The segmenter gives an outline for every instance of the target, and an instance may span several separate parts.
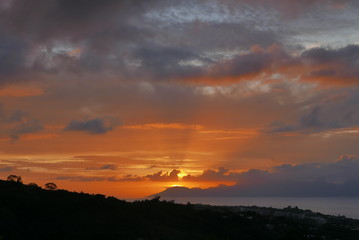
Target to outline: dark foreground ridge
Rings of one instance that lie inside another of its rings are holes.
[[[259,239],[278,240],[324,239],[359,240],[359,220],[324,215],[306,210],[295,208],[276,209],[255,207],[220,207],[205,205],[179,204],[169,201],[160,201],[159,197],[151,200],[136,201],[132,203],[98,194],[94,195],[72,192],[64,190],[45,190],[35,185],[25,185],[19,182],[0,181],[0,240],[25,239],[107,239],[132,239],[136,240],[157,239],[165,240],[188,239],[199,240],[203,239],[214,240],[218,239],[229,240],[233,239],[250,240]]]

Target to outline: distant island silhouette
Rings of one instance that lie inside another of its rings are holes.
[[[171,187],[161,192],[151,195],[150,197],[158,196],[165,197],[244,197],[242,196],[249,197],[359,197],[359,181],[355,180],[347,181],[343,183],[331,183],[320,179],[315,181],[271,181],[259,183],[245,184],[242,185],[239,183],[232,186],[221,185],[214,187],[203,189],[199,188],[175,187]]]

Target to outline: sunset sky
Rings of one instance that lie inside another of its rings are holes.
[[[359,1],[355,0],[135,0],[0,0],[0,178],[4,179],[11,174],[22,176],[24,183],[36,182],[40,185],[54,181],[59,188],[131,198],[148,196],[172,186],[199,187],[203,188],[236,184],[246,172],[254,169],[270,173],[293,171],[302,166],[300,174],[287,174],[300,178],[324,178],[329,181],[343,181],[357,173],[345,169],[359,169]]]

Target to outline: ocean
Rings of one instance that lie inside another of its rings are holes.
[[[160,199],[169,200],[173,200],[177,203],[182,203],[184,204],[188,202],[193,203],[193,204],[198,203],[222,206],[254,206],[263,207],[284,208],[289,206],[293,207],[297,207],[301,209],[309,209],[315,212],[319,212],[325,214],[339,216],[337,215],[345,216],[349,218],[359,219],[359,198],[345,198],[341,197],[329,198],[301,198],[279,197],[236,197],[224,198],[218,197],[208,198],[164,198],[166,197]]]

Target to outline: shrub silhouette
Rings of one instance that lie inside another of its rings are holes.
[[[46,183],[45,185],[45,189],[48,190],[56,190],[57,189],[57,185],[55,183],[49,182],[51,183]]]
[[[22,183],[22,181],[21,176],[14,175],[10,175],[7,177],[7,181],[14,182]]]
[[[28,186],[31,187],[35,188],[40,187],[35,183],[29,183]],[[0,240],[1,240],[1,239],[0,238]]]

